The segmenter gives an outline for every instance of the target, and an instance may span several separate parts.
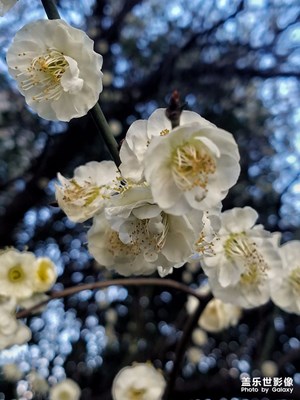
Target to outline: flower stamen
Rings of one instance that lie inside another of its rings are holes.
[[[45,100],[58,100],[63,92],[63,89],[60,82],[63,75],[69,67],[69,64],[64,55],[60,52],[54,49],[48,49],[47,53],[33,58],[30,65],[27,70],[18,74],[17,77],[24,75],[25,79],[19,83],[24,92],[31,89],[37,85],[41,88],[40,92],[34,95],[32,99],[38,102]],[[24,52],[22,55],[26,55]]]
[[[63,200],[69,202],[79,202],[83,207],[87,207],[91,205],[96,199],[100,197],[104,199],[108,199],[110,197],[101,192],[101,189],[108,189],[107,186],[100,187],[95,185],[88,181],[84,181],[84,184],[80,184],[73,178],[68,181],[68,185],[65,186]]]
[[[235,261],[243,261],[244,271],[241,275],[240,280],[241,285],[257,285],[267,278],[267,274],[266,272],[269,268],[263,257],[258,250],[255,242],[250,241],[246,234],[243,232],[239,233],[232,233],[226,241],[224,247],[225,254],[228,260]]]
[[[197,186],[203,189],[206,189],[208,183],[209,175],[213,174],[216,170],[216,163],[214,158],[205,145],[198,143],[196,145],[188,143],[176,148],[171,157],[172,171],[175,182],[180,189],[184,191],[190,190]]]

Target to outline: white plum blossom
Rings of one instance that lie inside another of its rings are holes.
[[[192,346],[187,350],[186,355],[189,362],[193,364],[198,364],[201,360],[205,356],[203,351],[197,347],[196,346]]]
[[[235,305],[225,303],[218,299],[212,299],[206,306],[201,315],[199,319],[199,326],[203,329],[211,333],[216,333],[233,326],[237,325],[238,321],[241,316],[241,308]]]
[[[275,241],[271,234],[263,229],[262,225],[254,225],[258,216],[255,210],[249,207],[237,208],[226,211],[221,214],[221,228],[214,242],[214,255],[204,256],[202,260],[203,268],[209,279],[210,286],[215,297],[220,299],[227,303],[232,303],[244,308],[252,308],[266,303],[270,298],[270,280],[279,270],[281,262]]]
[[[0,15],[1,17],[7,12],[16,4],[18,0],[0,0]]]
[[[0,295],[3,296],[17,298],[30,298],[34,291],[35,273],[35,266],[36,258],[34,254],[30,252],[20,252],[15,249],[9,249],[0,253]]]
[[[37,395],[45,395],[49,390],[49,386],[47,380],[40,375],[39,373],[34,370],[28,374],[28,380],[30,384],[31,390]]]
[[[165,136],[172,130],[171,121],[166,116],[166,109],[161,108],[154,111],[150,116],[148,120],[138,120],[132,123],[129,128],[120,150],[120,157],[122,162],[120,169],[125,178],[138,182],[142,181],[144,178],[144,158],[149,145],[154,137]],[[199,114],[189,111],[182,111],[180,118],[180,123],[185,124],[193,122],[197,122],[203,126],[215,126],[203,118]]]
[[[60,382],[50,389],[49,398],[51,400],[79,400],[81,395],[81,390],[77,383],[71,379],[66,379]]]
[[[238,147],[233,137],[230,133],[210,125],[203,125],[200,121],[178,126],[166,135],[154,137],[151,141],[144,157],[145,179],[150,186],[154,200],[164,211],[176,215],[181,215],[193,209],[206,211],[218,205],[223,198],[227,195],[229,188],[235,184],[240,172]]]
[[[103,213],[94,217],[93,225],[88,234],[88,247],[90,252],[100,264],[110,269],[114,269],[123,276],[142,274],[146,275],[151,274],[157,269],[161,276],[171,273],[173,268],[182,266],[192,253],[196,235],[202,225],[202,214],[195,216],[175,216],[164,213],[153,201],[149,187],[143,186],[134,186],[113,198]],[[199,227],[198,231],[194,231],[197,218]]]
[[[161,400],[165,389],[166,383],[162,373],[156,369],[149,363],[137,363],[120,370],[113,381],[112,392],[113,400]]]
[[[108,200],[112,194],[120,176],[113,161],[104,161],[100,162],[92,161],[75,169],[73,178],[67,179],[58,172],[58,179],[60,184],[56,186],[56,198],[59,205],[70,219],[74,222],[83,222],[92,217],[103,209],[106,200]]]
[[[14,345],[19,345],[23,344],[27,342],[31,339],[31,332],[29,328],[16,319],[15,315],[16,305],[16,301],[12,298],[7,299],[2,299],[0,303],[0,316],[1,314],[0,323],[0,350],[10,347]]]
[[[21,379],[23,375],[23,373],[20,369],[18,365],[13,363],[7,363],[9,364],[4,364],[2,367],[2,372],[4,376],[5,379],[11,382],[15,382]]]
[[[195,345],[201,346],[205,345],[208,341],[208,338],[206,333],[205,330],[199,328],[195,328],[197,329],[194,329],[192,335],[192,339]]]
[[[35,271],[34,284],[34,292],[44,292],[50,290],[57,278],[57,274],[55,264],[47,257],[37,257],[34,267]]]
[[[267,360],[262,363],[260,368],[261,370],[262,375],[268,377],[274,377],[278,376],[278,364],[275,362],[271,360]]]
[[[282,267],[272,279],[271,284],[271,299],[275,304],[286,312],[300,314],[300,240],[294,240],[284,244],[279,248],[279,252],[282,262]]]
[[[84,116],[95,105],[102,90],[102,56],[93,51],[93,41],[82,31],[72,27],[62,20],[54,20],[39,20],[28,24],[18,31],[7,53],[7,61],[11,75],[16,79],[20,91],[25,97],[27,103],[43,118],[50,120],[68,121],[73,118]]]

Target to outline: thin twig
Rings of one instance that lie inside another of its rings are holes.
[[[103,139],[117,167],[121,164],[121,161],[119,156],[118,145],[114,137],[111,132],[110,128],[102,111],[100,106],[97,102],[96,104],[89,112]]]
[[[117,279],[98,282],[83,284],[65,289],[61,291],[53,292],[49,295],[49,298],[27,309],[18,312],[16,315],[17,318],[23,318],[28,316],[32,314],[32,313],[48,303],[50,301],[54,299],[66,297],[77,293],[84,290],[104,289],[110,286],[120,285],[129,286],[144,286],[149,285],[154,286],[169,287],[180,291],[193,296],[200,300],[204,299],[201,295],[191,288],[186,285],[176,281],[170,279],[148,278],[125,278],[123,279]]]

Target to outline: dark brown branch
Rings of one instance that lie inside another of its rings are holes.
[[[118,285],[131,286],[142,286],[146,285],[155,286],[164,286],[172,288],[178,290],[195,297],[199,300],[201,300],[204,298],[194,290],[184,284],[170,279],[148,278],[120,278],[122,279],[117,279],[98,282],[83,284],[65,289],[61,291],[53,292],[50,294],[48,299],[39,303],[34,306],[27,309],[21,311],[17,313],[16,317],[21,318],[29,316],[33,312],[37,310],[46,304],[53,299],[61,298],[69,296],[77,293],[84,290],[104,289],[110,286]]]
[[[164,400],[169,400],[173,399],[173,392],[175,387],[176,379],[180,371],[181,366],[184,355],[189,341],[192,333],[198,321],[201,314],[208,302],[212,297],[210,296],[200,301],[194,313],[190,317],[186,325],[181,338],[177,346],[175,353],[175,360],[165,392],[164,396]]]

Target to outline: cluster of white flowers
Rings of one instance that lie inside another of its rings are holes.
[[[21,252],[11,248],[0,252],[0,316],[0,350],[11,346],[15,344],[22,344],[30,340],[31,336],[31,330],[15,318],[17,308],[25,308],[29,306],[40,302],[45,297],[44,292],[48,291],[53,285],[56,280],[57,275],[55,266],[49,258],[45,257],[36,257],[33,253],[25,251]]]
[[[228,190],[236,181],[240,171],[237,145],[231,134],[218,128],[195,113],[187,111],[182,112],[180,127],[172,129],[171,123],[165,115],[165,109],[157,109],[148,120],[135,121],[129,129],[120,151],[121,163],[119,172],[111,161],[92,162],[76,169],[72,179],[67,179],[58,174],[59,184],[56,188],[56,197],[59,204],[72,221],[83,222],[93,216],[93,224],[88,233],[88,246],[91,253],[99,263],[109,269],[114,269],[122,275],[148,275],[157,270],[161,276],[165,276],[197,254],[209,254],[215,233],[219,228],[220,201],[226,196]]]
[[[58,175],[60,185],[56,185],[56,197],[60,206],[73,221],[82,222],[93,217],[93,223],[88,233],[88,249],[99,264],[124,276],[135,275],[149,275],[157,271],[163,277],[190,260],[199,260],[208,278],[213,295],[223,303],[214,302],[206,309],[200,325],[210,332],[223,329],[233,324],[231,320],[220,320],[220,314],[229,313],[229,305],[233,303],[232,314],[237,315],[236,307],[251,308],[264,304],[271,299],[286,311],[299,312],[299,266],[286,258],[292,253],[295,260],[299,254],[299,242],[294,242],[279,249],[278,239],[260,225],[255,225],[258,215],[251,207],[237,208],[221,213],[222,201],[236,181],[240,171],[238,147],[231,134],[218,128],[194,112],[182,111],[179,127],[173,129],[164,109],[158,109],[146,120],[135,121],[130,127],[120,149],[121,164],[119,171],[111,161],[91,162],[76,169],[72,180]],[[218,320],[207,322],[213,313],[217,314]],[[286,294],[290,292],[294,293],[292,297]]]
[[[136,363],[131,366],[126,367],[119,371],[113,382],[112,391],[113,400],[161,400],[165,389],[166,383],[164,378],[161,372],[153,367],[152,363]]]

